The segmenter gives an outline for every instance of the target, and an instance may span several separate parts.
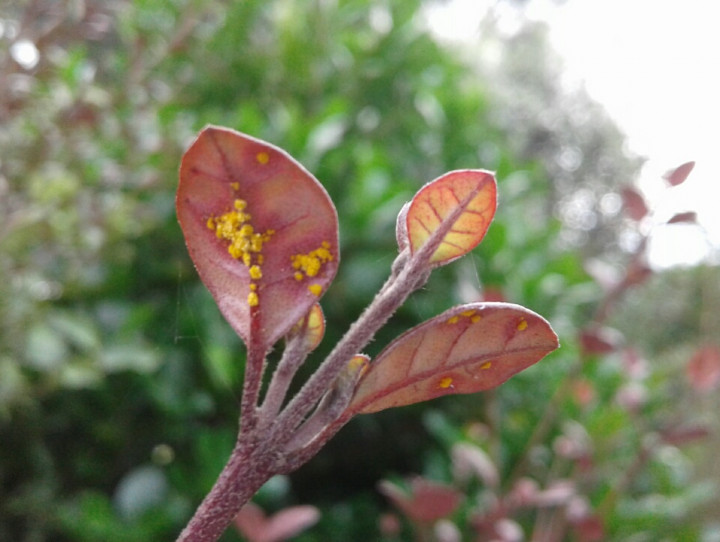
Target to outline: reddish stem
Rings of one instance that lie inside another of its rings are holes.
[[[254,494],[274,473],[273,456],[262,446],[247,447],[247,443],[238,441],[229,460],[212,489],[199,506],[193,517],[178,538],[176,542],[212,542],[219,538],[243,506]]]

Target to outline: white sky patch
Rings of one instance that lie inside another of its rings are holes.
[[[630,2],[626,0],[596,0],[568,1],[558,5],[549,0],[531,0],[527,9],[528,17],[549,23],[551,44],[564,60],[569,79],[581,82],[593,98],[602,104],[626,134],[630,150],[649,158],[638,183],[656,212],[656,219],[667,218],[678,212],[692,210],[697,212],[701,227],[674,226],[657,230],[650,252],[652,263],[660,267],[697,262],[720,251],[720,169],[717,164],[720,120],[720,77],[716,71],[720,54],[720,34],[716,29],[720,5],[702,0],[669,0],[665,2]],[[470,41],[477,39],[480,20],[494,3],[489,0],[452,0],[428,10],[428,20],[434,32],[446,39]],[[685,184],[668,191],[661,176],[668,170],[690,160],[696,160],[696,166]],[[683,229],[669,234],[673,227]]]

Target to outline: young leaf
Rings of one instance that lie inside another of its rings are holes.
[[[558,347],[557,337],[547,321],[535,313],[518,305],[503,303],[475,303],[455,307],[404,333],[379,354],[360,381],[348,409],[352,413],[370,413],[393,407],[406,405],[453,393],[472,393],[496,387],[518,372],[530,366]]]
[[[304,317],[292,327],[286,339],[290,338],[297,335],[302,335],[303,342],[306,353],[316,349],[324,337],[325,327],[325,318],[320,304],[315,303]]]
[[[433,266],[443,265],[464,255],[477,246],[483,238],[495,213],[497,203],[496,184],[493,174],[483,170],[456,170],[448,173],[425,185],[415,196],[407,209],[404,227],[397,228],[399,243],[403,245],[401,237],[406,234],[409,238],[411,250],[414,255],[430,241],[436,248],[428,259]]]
[[[247,344],[267,348],[282,336],[307,313],[334,277],[338,263],[338,232],[336,211],[326,191],[316,179],[284,151],[270,144],[229,129],[210,126],[202,131],[183,156],[176,202],[177,212],[189,252],[201,278],[212,294],[224,316]]]
[[[671,186],[676,186],[683,183],[687,178],[693,169],[695,165],[695,161],[689,161],[665,173],[664,178]]]

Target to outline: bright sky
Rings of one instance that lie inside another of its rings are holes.
[[[691,210],[697,211],[701,226],[677,225],[655,227],[650,246],[651,262],[658,267],[696,263],[714,254],[714,263],[718,263],[720,248],[720,176],[713,164],[719,155],[720,137],[720,33],[716,29],[720,5],[702,0],[670,0],[662,2],[617,0],[594,0],[568,1],[558,5],[548,0],[530,0],[527,15],[549,23],[551,43],[564,60],[570,80],[583,81],[590,95],[602,104],[626,134],[632,151],[649,158],[638,184],[656,210],[656,218],[662,222],[677,212]],[[442,36],[465,41],[477,39],[479,22],[494,2],[490,0],[451,0],[447,4],[432,10],[431,27]],[[664,172],[689,160],[696,160],[696,166],[685,184],[668,191],[660,178]]]

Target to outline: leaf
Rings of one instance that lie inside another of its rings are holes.
[[[474,303],[455,307],[401,335],[380,353],[360,381],[348,409],[351,413],[370,413],[393,407],[406,405],[453,393],[472,393],[496,387],[518,372],[530,366],[558,347],[557,337],[547,321],[535,313],[521,306],[504,303]]]
[[[688,223],[692,224],[697,222],[697,213],[693,211],[686,211],[677,213],[670,218],[667,222],[667,224]]]
[[[689,382],[696,391],[704,393],[712,391],[720,385],[720,347],[716,345],[706,345],[701,347],[693,354],[686,367],[686,375]]]
[[[281,542],[289,539],[315,524],[320,518],[320,512],[315,506],[306,505],[292,506],[281,510],[268,518],[261,508],[250,501],[240,511],[234,519],[234,524],[238,531],[251,542]]]
[[[305,315],[334,278],[339,260],[336,210],[323,186],[296,161],[281,149],[265,142],[226,128],[210,126],[202,131],[183,156],[176,202],[178,216],[190,255],[201,278],[215,299],[222,313],[248,346],[267,348],[275,342]]]
[[[325,328],[325,321],[324,314],[321,307],[318,303],[314,303],[309,312],[298,322],[292,327],[287,338],[295,335],[302,334],[302,340],[306,352],[310,352],[319,346],[324,336]]]
[[[682,184],[687,178],[693,169],[695,165],[695,161],[689,161],[665,173],[662,177],[672,186],[676,186]]]
[[[435,265],[443,265],[464,255],[477,246],[485,235],[494,216],[497,204],[497,195],[496,182],[492,173],[482,170],[458,170],[447,173],[427,184],[416,194],[407,210],[405,227],[397,227],[398,236],[401,248],[403,244],[400,238],[405,233],[409,238],[411,251],[414,255],[430,242],[431,251],[428,262]]]
[[[644,198],[635,188],[627,186],[622,189],[621,194],[624,206],[627,213],[630,218],[636,221],[640,221],[648,214],[649,210]]]
[[[622,333],[613,328],[601,326],[592,326],[584,329],[580,331],[579,338],[582,349],[585,354],[594,355],[608,354],[618,349],[624,341]]]
[[[410,481],[410,495],[406,494],[399,486],[387,480],[381,481],[378,486],[379,491],[385,495],[389,500],[409,518],[420,523],[431,523],[454,513],[463,499],[463,494],[451,486],[430,481],[418,476]]]

